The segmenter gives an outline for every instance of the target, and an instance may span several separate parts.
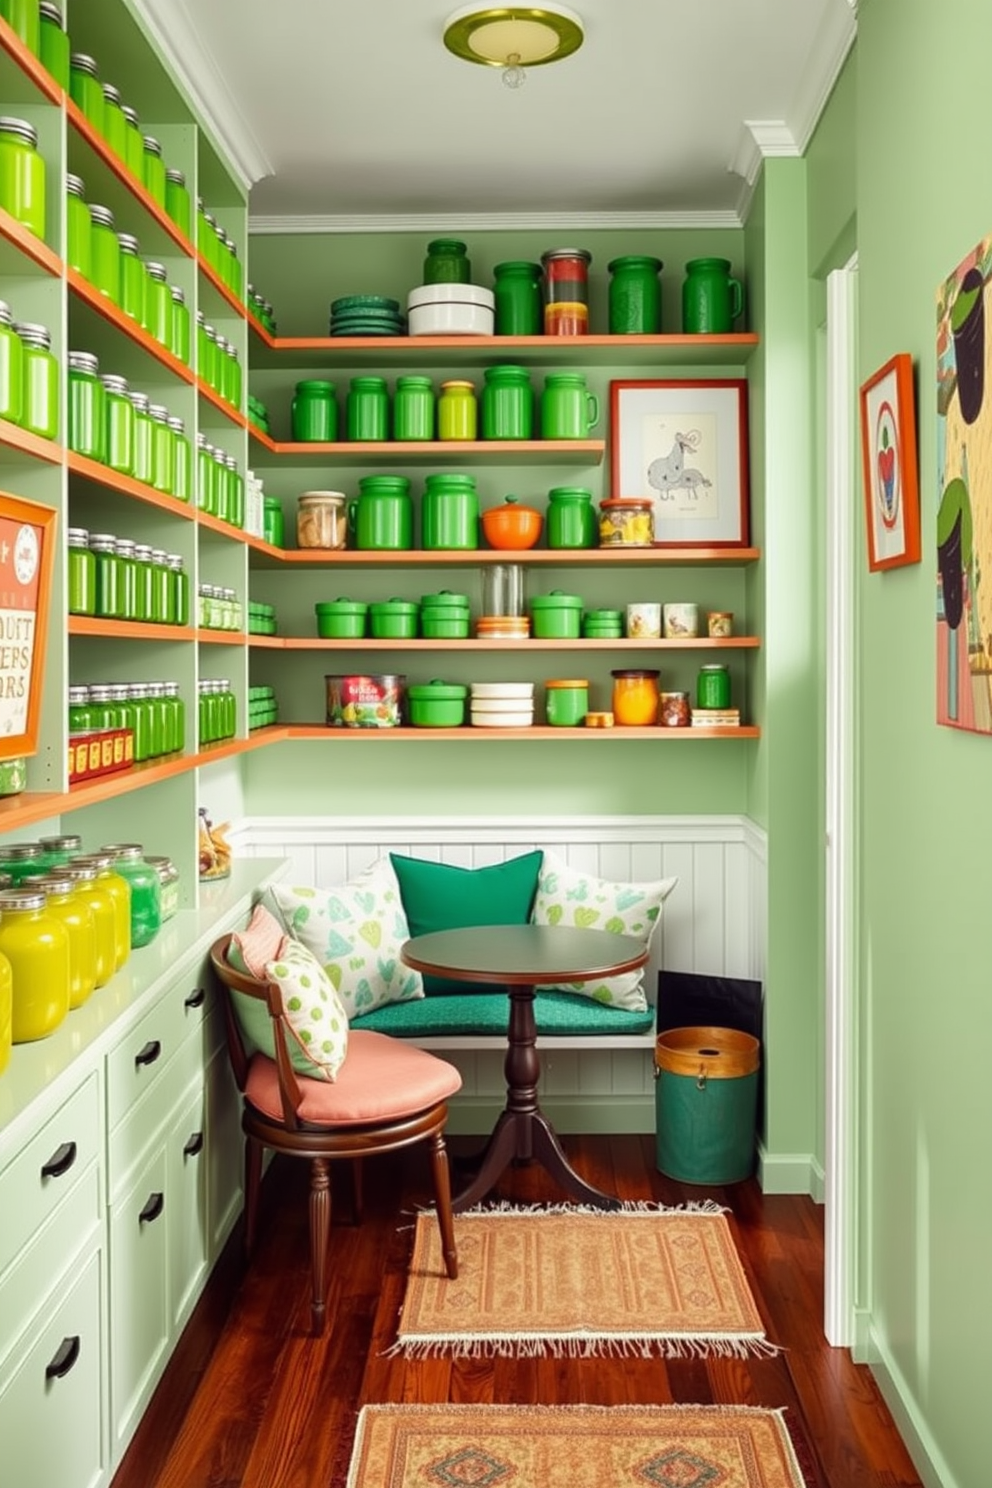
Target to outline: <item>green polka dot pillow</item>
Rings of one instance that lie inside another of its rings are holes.
[[[540,925],[560,925],[598,929],[634,937],[648,949],[660,921],[663,903],[679,881],[675,878],[644,882],[610,882],[572,868],[555,854],[545,851],[531,922]],[[571,992],[593,998],[604,1005],[642,1012],[647,1009],[642,970],[584,983],[557,984],[552,990]]]
[[[265,964],[266,977],[277,985],[281,993],[283,1012],[291,1035],[290,1052],[294,1069],[312,1078],[333,1081],[345,1059],[348,1042],[348,1018],[338,994],[316,959],[304,946],[286,936],[276,958]]]

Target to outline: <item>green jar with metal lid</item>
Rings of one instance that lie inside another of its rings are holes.
[[[55,81],[68,93],[70,85],[70,40],[65,28],[61,8],[51,0],[40,0],[38,7],[40,40],[39,55],[44,66]]]
[[[161,899],[161,913],[162,923],[166,922],[176,914],[179,908],[180,876],[175,864],[171,858],[163,855],[146,855],[145,861],[155,867],[160,879]]]
[[[68,688],[68,726],[70,734],[89,732],[92,728],[92,714],[89,704],[89,688],[85,685],[75,685]]]
[[[149,405],[149,414],[152,426],[152,473],[151,484],[157,491],[172,495],[175,482],[175,435],[168,425],[168,410],[164,405],[154,403]]]
[[[219,359],[220,355],[215,327],[208,323],[204,323],[202,331],[202,354],[200,370],[200,375],[214,391],[218,391],[219,381]]]
[[[431,378],[423,375],[408,375],[396,378],[393,414],[394,422],[393,435],[396,440],[415,442],[433,440],[435,435],[435,398]]]
[[[85,529],[70,526],[67,531],[67,607],[70,614],[95,616],[96,612],[96,589],[95,558],[89,547],[89,532]]]
[[[134,430],[134,478],[146,484],[151,484],[152,476],[152,424],[150,414],[150,401],[147,395],[133,390],[128,395],[135,411]]]
[[[89,703],[91,714],[91,727],[95,730],[113,729],[117,723],[111,686],[103,684],[92,684],[89,688]]]
[[[115,374],[103,374],[100,378],[105,395],[106,443],[105,461],[112,469],[120,473],[134,476],[134,435],[135,411],[129,397],[127,380]]]
[[[150,943],[158,933],[162,924],[161,884],[157,868],[145,859],[142,845],[135,843],[116,843],[102,846],[100,853],[112,856],[114,869],[130,885],[130,935],[132,948],[139,948]]]
[[[91,269],[90,278],[95,287],[117,305],[121,303],[121,250],[116,231],[113,212],[105,205],[90,203],[90,211],[92,223],[91,244]]]
[[[651,256],[629,255],[616,258],[607,265],[611,277],[608,294],[608,323],[610,334],[658,334],[661,329],[661,287],[659,278],[663,265],[660,259]]]
[[[186,626],[189,622],[189,583],[182,556],[174,553],[166,554],[166,564],[169,577],[170,599],[167,609],[174,614],[174,623],[179,626]]]
[[[118,89],[109,83],[105,83],[102,89],[104,101],[103,120],[103,137],[119,159],[125,160],[127,149],[127,122],[123,114],[121,95]]]
[[[137,618],[136,605],[137,568],[135,554],[135,544],[132,539],[117,537],[115,544],[115,552],[120,561],[123,619],[132,622]]]
[[[280,500],[276,497],[266,496],[263,500],[263,535],[266,542],[275,547],[284,547],[285,542],[284,521],[284,516]]]
[[[113,900],[97,879],[98,869],[77,857],[60,869],[60,876],[71,881],[82,902],[91,910],[94,922],[95,969],[95,984],[98,989],[106,984],[114,973],[116,960],[115,909]]]
[[[68,356],[68,447],[78,454],[105,464],[107,459],[107,417],[106,392],[99,375],[99,363],[96,354],[83,351],[69,351]]]
[[[21,427],[43,438],[53,440],[59,436],[59,411],[58,364],[51,350],[51,337],[47,327],[36,323],[20,322],[13,325],[23,347],[23,402]]]
[[[179,286],[169,284],[171,303],[171,332],[168,345],[173,354],[186,365],[190,364],[191,348],[191,330],[190,315],[184,292]]]
[[[26,47],[36,56],[40,56],[40,21],[38,0],[0,0],[0,14]]]
[[[70,77],[69,92],[72,99],[98,132],[103,136],[104,120],[104,98],[96,61],[89,53],[73,52],[70,56]]]
[[[89,207],[84,198],[84,183],[78,175],[67,173],[65,178],[66,192],[66,263],[89,280],[91,276],[92,264],[92,220]]]
[[[170,586],[166,553],[164,549],[152,548],[152,622],[159,624],[175,624],[174,593]]]
[[[14,887],[28,874],[44,870],[44,850],[38,841],[7,844],[0,848],[0,872],[9,875]]]
[[[173,435],[174,453],[174,480],[172,494],[178,499],[188,503],[191,498],[192,482],[192,455],[190,445],[185,432],[185,423],[180,417],[170,415],[167,420],[168,426]]]
[[[543,270],[540,263],[525,261],[508,261],[495,265],[494,273],[495,334],[506,336],[531,336],[541,334],[543,326],[542,301]]]
[[[116,537],[111,534],[91,533],[89,542],[95,561],[96,603],[96,616],[105,619],[120,619],[124,617],[123,575],[121,561],[116,552]]]
[[[46,226],[45,195],[45,162],[37,148],[37,132],[31,123],[21,118],[4,115],[0,117],[0,204],[14,219],[43,240]]]
[[[153,708],[146,683],[130,683],[128,687],[128,704],[133,714],[133,756],[135,763],[141,763],[152,757]]]
[[[24,410],[24,351],[23,344],[14,326],[11,309],[7,302],[0,300],[0,418],[16,424],[21,424]]]
[[[43,852],[46,869],[64,866],[76,855],[82,851],[82,837],[77,834],[56,834],[40,837],[38,840]]]
[[[161,144],[155,136],[143,135],[143,155],[142,176],[143,184],[156,203],[164,210],[166,209],[166,169],[163,158]]]
[[[117,233],[120,252],[120,308],[139,325],[146,328],[147,271],[139,253],[138,237],[128,233]]]
[[[135,544],[136,580],[136,619],[145,622],[151,622],[153,618],[153,595],[152,548],[149,544]]]
[[[185,748],[185,704],[180,694],[179,684],[175,682],[167,682],[164,686],[165,690],[166,716],[166,741],[168,745],[168,752],[179,752]]]
[[[167,168],[165,174],[165,210],[177,227],[189,238],[192,230],[191,201],[184,173],[179,169]]]
[[[592,493],[590,489],[570,486],[549,489],[546,528],[548,547],[556,549],[577,549],[592,548],[598,546],[598,522],[592,503]]]
[[[696,707],[700,709],[725,709],[731,706],[731,686],[728,668],[722,664],[707,664],[700,668],[697,679],[696,698]]]
[[[197,504],[200,509],[212,515],[216,515],[217,502],[216,481],[216,467],[213,457],[213,449],[202,432],[196,434],[196,476]],[[269,540],[266,531],[265,538]]]
[[[172,319],[172,299],[165,266],[158,261],[148,260],[145,265],[147,274],[146,293],[146,328],[150,334],[164,346],[168,346],[171,339]]]
[[[142,180],[144,159],[144,142],[137,111],[126,103],[121,105],[126,124],[126,149],[125,158],[128,168],[138,180]]]

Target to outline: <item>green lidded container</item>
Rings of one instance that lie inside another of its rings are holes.
[[[36,56],[40,56],[40,20],[38,0],[0,0],[0,14],[23,43]]]
[[[121,95],[118,89],[109,83],[105,83],[102,88],[104,101],[103,123],[103,135],[107,143],[121,161],[126,161],[127,147],[127,122],[123,113]]]
[[[11,309],[7,302],[0,300],[0,417],[16,424],[22,423],[24,408],[24,348],[20,337],[14,327]]]
[[[419,608],[416,602],[394,598],[387,601],[374,602],[369,605],[369,626],[371,637],[378,639],[411,639],[416,637],[418,624]]]
[[[91,278],[92,254],[92,217],[84,195],[84,183],[78,175],[67,173],[65,177],[66,195],[66,263],[86,278]]]
[[[729,672],[724,664],[715,663],[702,666],[697,676],[696,707],[700,709],[722,709],[729,708],[731,703],[731,686]]]
[[[121,257],[120,308],[139,325],[146,328],[147,271],[139,253],[138,239],[134,235],[122,232],[117,234]]]
[[[89,208],[92,222],[91,241],[91,282],[115,304],[121,305],[121,247],[116,233],[113,212],[103,204],[91,204]]]
[[[362,638],[366,633],[367,616],[369,607],[365,601],[355,601],[342,597],[334,601],[315,603],[315,609],[317,633],[319,637],[333,639],[351,639]]]
[[[588,703],[589,679],[552,679],[545,683],[546,693],[545,697],[547,721],[549,725],[559,727],[577,727],[581,725],[589,709]]]
[[[583,602],[580,596],[566,594],[560,591],[554,591],[546,595],[534,596],[530,603],[532,620],[532,634],[535,639],[578,639],[580,635]]]
[[[126,164],[134,176],[140,180],[142,176],[144,155],[144,149],[143,138],[136,109],[127,105],[122,105],[122,111],[127,125],[126,144]]]
[[[388,440],[389,400],[385,378],[377,376],[359,376],[351,379],[346,401],[346,420],[347,440],[355,442],[380,442]]]
[[[658,334],[661,329],[661,289],[659,276],[663,266],[662,261],[656,257],[632,255],[619,257],[607,265],[611,277],[608,294],[608,323],[610,334]]]
[[[75,453],[106,464],[107,454],[107,421],[106,390],[100,379],[98,357],[91,352],[70,350],[68,354],[68,446]]]
[[[586,488],[563,486],[549,489],[546,523],[547,547],[557,549],[584,549],[598,546],[598,521],[592,502],[592,491]]]
[[[406,693],[411,727],[459,727],[464,724],[466,701],[469,689],[466,685],[435,680],[428,683],[408,686]]]
[[[360,550],[410,550],[413,546],[414,517],[409,478],[390,474],[375,474],[359,479],[359,497],[348,504],[348,519],[349,533],[354,539],[353,545]]]
[[[41,0],[38,7],[40,26],[40,58],[47,71],[67,93],[70,86],[70,42],[60,7],[51,0]]]
[[[180,286],[170,285],[170,294],[172,302],[171,329],[169,348],[178,359],[188,366],[190,362],[191,352],[191,325],[189,308],[186,303],[185,293]]]
[[[709,257],[689,260],[685,265],[686,275],[682,288],[682,330],[694,334],[730,334],[734,321],[743,313],[743,285],[731,275],[731,261],[722,258]]]
[[[113,869],[130,885],[130,923],[132,948],[138,948],[150,943],[158,933],[162,923],[161,884],[157,868],[144,858],[142,845],[135,843],[121,843],[101,846],[99,853],[113,857]]]
[[[481,436],[483,440],[530,440],[533,435],[535,400],[529,371],[526,367],[511,365],[499,365],[485,368],[481,401]]]
[[[468,596],[447,591],[442,591],[422,596],[420,604],[420,619],[422,635],[426,639],[468,639],[470,632],[470,605]]]
[[[157,138],[145,134],[143,141],[142,180],[147,190],[157,205],[166,210],[166,169],[163,158],[161,145]]]
[[[479,507],[475,478],[468,474],[443,472],[430,474],[425,478],[424,491],[421,503],[422,548],[432,550],[472,550],[479,546]]]
[[[330,381],[315,379],[305,379],[296,383],[291,405],[291,437],[294,442],[336,442],[338,429],[338,411],[335,396],[335,385]]]
[[[434,438],[435,418],[435,401],[432,380],[426,375],[408,375],[396,378],[394,399],[394,438],[399,441],[430,441]]]
[[[127,380],[116,374],[103,374],[100,378],[105,394],[105,462],[118,473],[134,476],[135,410],[130,400]]]
[[[46,327],[37,323],[19,322],[13,326],[23,346],[23,383],[24,393],[21,427],[43,438],[54,440],[59,436],[59,408],[58,363],[51,349],[51,335]]]
[[[745,1180],[753,1172],[760,1058],[760,1042],[749,1034],[721,1028],[686,1027],[658,1034],[655,1053],[656,1092],[656,1165],[663,1174],[682,1182],[719,1185]]]
[[[72,99],[101,136],[104,129],[104,98],[96,61],[89,53],[73,52],[70,57],[70,73],[69,92]]]
[[[0,118],[0,204],[14,219],[41,239],[45,237],[46,218],[45,199],[45,162],[37,147],[37,131],[29,121],[3,114]]]
[[[95,616],[96,612],[96,589],[95,558],[89,547],[89,532],[85,529],[71,526],[67,531],[67,607],[70,614]]]
[[[168,215],[180,230],[189,238],[192,232],[192,223],[191,202],[185,175],[182,171],[174,168],[167,168],[165,174],[165,208]]]
[[[494,265],[494,278],[495,334],[507,336],[531,336],[541,334],[543,327],[542,287],[543,269],[540,263],[525,261],[508,261]]]

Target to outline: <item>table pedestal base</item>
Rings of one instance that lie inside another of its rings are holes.
[[[507,1052],[504,1064],[507,1087],[506,1105],[482,1154],[480,1166],[466,1188],[453,1199],[452,1208],[458,1214],[478,1203],[493,1187],[510,1163],[537,1160],[573,1200],[604,1209],[618,1209],[622,1201],[595,1188],[573,1170],[549,1121],[539,1108],[537,1089],[540,1073],[540,1059],[536,1047],[536,1024],[534,1014],[535,987],[524,985],[507,986],[510,1008]]]

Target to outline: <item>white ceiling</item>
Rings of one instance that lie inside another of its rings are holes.
[[[466,63],[448,53],[441,40],[450,0],[176,0],[137,0],[140,8],[207,109],[215,133],[251,185],[251,213],[263,228],[271,219],[386,220],[499,216],[587,220],[733,221],[743,213],[762,154],[801,154],[853,37],[855,0],[571,0],[585,24],[585,44],[561,63],[530,69],[520,90],[504,87],[498,70]]]

